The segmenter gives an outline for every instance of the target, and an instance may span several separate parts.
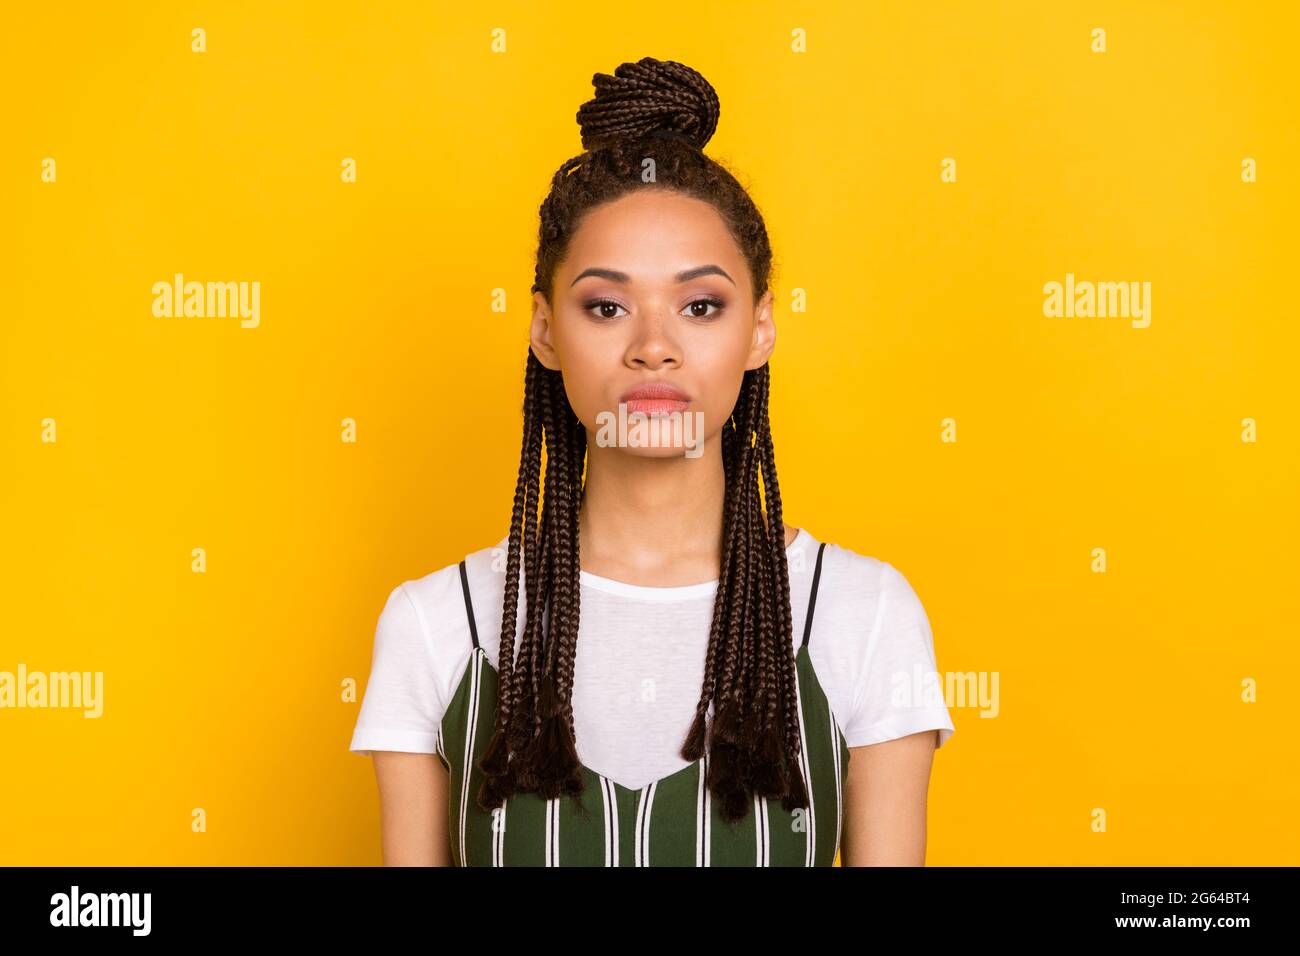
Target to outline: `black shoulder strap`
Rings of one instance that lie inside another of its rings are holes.
[[[823,553],[826,543],[822,542],[819,547],[805,621],[805,625],[802,642],[802,646],[806,647],[809,641],[822,563]]]
[[[468,582],[465,560],[460,560],[459,565],[460,574],[470,633],[474,648],[479,648],[475,619]]]

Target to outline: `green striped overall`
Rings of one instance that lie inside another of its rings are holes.
[[[635,791],[585,767],[581,807],[568,798],[546,799],[535,793],[517,793],[492,812],[480,808],[475,798],[483,777],[477,765],[493,733],[499,678],[479,643],[464,560],[459,563],[473,651],[437,734],[437,755],[449,773],[448,823],[454,866],[832,866],[837,856],[849,753],[846,741],[819,684],[807,651],[824,544],[818,552],[801,645],[796,655],[802,769],[812,805],[788,813],[777,798],[755,797],[752,811],[734,825],[722,819],[704,783],[709,755]]]

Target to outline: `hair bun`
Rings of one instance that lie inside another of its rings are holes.
[[[597,72],[591,79],[597,94],[581,106],[577,114],[584,149],[592,150],[619,140],[634,140],[650,136],[663,136],[683,139],[701,151],[715,132],[720,110],[719,100],[711,84],[700,73],[680,63],[646,57],[634,63],[628,62],[617,67],[612,75]]]

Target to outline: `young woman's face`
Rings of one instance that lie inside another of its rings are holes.
[[[578,418],[599,442],[602,425],[617,420],[620,402],[630,390],[649,384],[669,384],[685,397],[682,405],[630,405],[625,414],[644,409],[651,417],[641,422],[630,419],[624,449],[632,454],[659,457],[683,454],[683,446],[716,436],[733,411],[745,371],[763,366],[776,342],[770,290],[755,304],[748,265],[717,211],[708,203],[665,190],[639,190],[590,211],[571,239],[567,255],[555,271],[552,303],[536,292],[531,333],[532,349],[544,367],[562,371],[567,395]]]

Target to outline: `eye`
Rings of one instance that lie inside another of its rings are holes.
[[[725,303],[718,299],[711,297],[707,297],[695,300],[688,304],[687,309],[694,310],[700,307],[705,307],[712,306],[720,311],[725,307]],[[712,318],[714,314],[710,314],[706,312],[692,311],[688,314],[694,318]]]
[[[598,308],[602,309],[601,314],[597,315],[596,318],[609,319],[617,318],[617,315],[606,314],[603,310],[608,308],[619,309],[623,307],[616,302],[608,299],[597,299],[586,303],[584,307],[587,312],[591,312],[592,309]]]

